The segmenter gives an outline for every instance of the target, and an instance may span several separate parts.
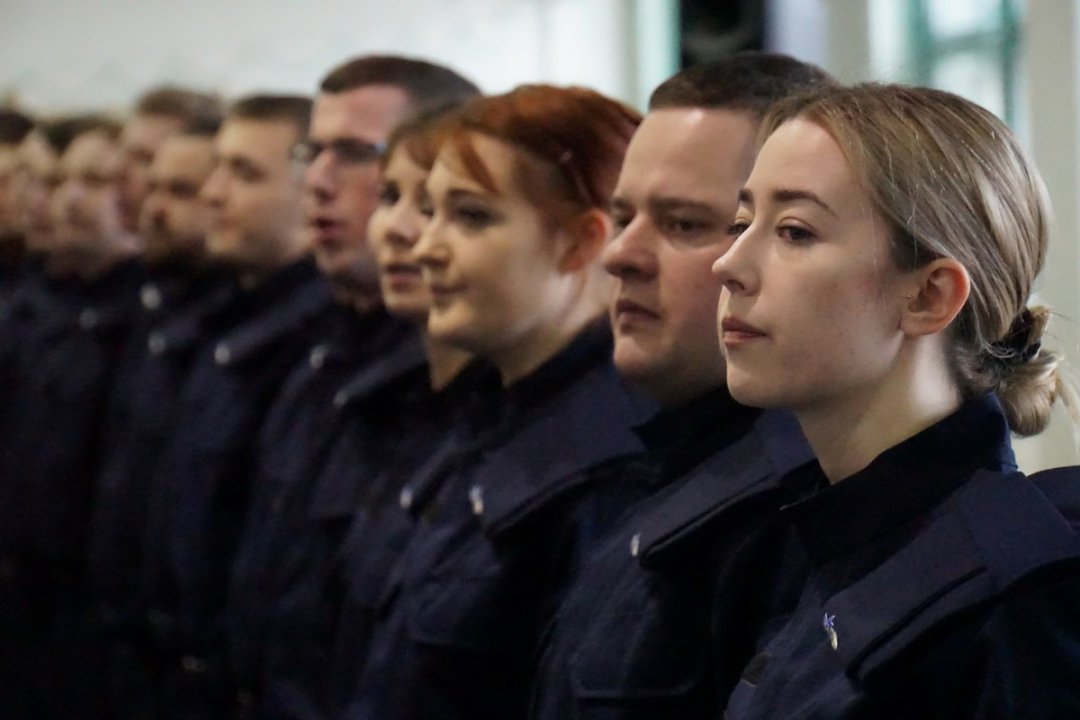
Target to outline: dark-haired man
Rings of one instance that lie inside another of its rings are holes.
[[[88,547],[92,595],[104,661],[108,662],[111,714],[118,718],[150,714],[145,689],[147,682],[141,658],[147,639],[139,634],[146,611],[138,583],[143,551],[146,508],[151,487],[149,468],[155,467],[168,437],[180,388],[199,347],[208,340],[202,326],[236,296],[232,274],[221,272],[205,250],[210,218],[209,206],[200,198],[200,190],[213,168],[213,126],[203,126],[174,135],[161,144],[152,163],[139,226],[147,278],[140,290],[141,313],[122,356],[104,422],[105,433]]]
[[[10,316],[19,327],[18,346],[4,362],[8,389],[0,409],[0,479],[3,535],[0,550],[13,582],[26,601],[27,614],[15,633],[26,633],[32,649],[16,662],[36,668],[32,684],[28,684],[38,716],[93,715],[96,685],[87,612],[84,548],[100,440],[100,419],[113,377],[113,371],[137,312],[136,289],[141,278],[134,240],[119,224],[118,169],[120,159],[119,124],[101,118],[84,120],[59,159],[57,184],[49,203],[52,233],[44,261],[43,281],[26,286],[13,303]]]
[[[617,283],[610,314],[615,340],[614,360],[620,372],[657,401],[662,410],[638,431],[648,451],[640,472],[627,472],[621,492],[642,497],[575,580],[552,626],[536,679],[531,716],[535,718],[717,718],[770,614],[796,598],[788,592],[799,580],[785,575],[782,536],[769,530],[769,519],[789,495],[779,476],[809,460],[811,455],[792,417],[738,406],[728,394],[715,317],[720,290],[710,268],[733,240],[730,230],[741,187],[752,168],[756,127],[772,102],[828,81],[822,71],[781,55],[743,54],[681,72],[660,85],[651,96],[649,111],[630,143],[612,201],[617,233],[603,253],[604,267]]]
[[[147,195],[150,171],[156,153],[166,139],[181,131],[211,127],[220,123],[223,108],[220,100],[213,95],[175,86],[163,86],[149,90],[139,97],[131,117],[125,122],[121,139],[123,154],[121,169],[121,218],[126,229],[131,232],[138,231],[142,204]]]
[[[260,432],[254,498],[231,583],[229,626],[233,666],[239,684],[238,701],[243,710],[258,717],[308,718],[330,713],[325,691],[334,607],[324,593],[326,571],[335,554],[337,536],[309,520],[309,499],[317,486],[342,500],[334,524],[347,523],[362,482],[372,479],[353,460],[362,452],[355,438],[374,433],[354,430],[358,424],[390,430],[395,414],[393,400],[408,393],[408,382],[426,382],[421,348],[410,323],[390,317],[382,307],[374,258],[367,240],[367,224],[379,200],[380,153],[392,129],[409,113],[476,95],[477,87],[449,69],[423,60],[394,56],[363,56],[343,63],[325,76],[316,99],[309,136],[296,147],[296,156],[307,164],[305,179],[305,212],[309,238],[319,270],[328,278],[338,301],[329,330],[290,376]],[[395,393],[380,393],[393,384]]]
[[[0,109],[0,303],[4,302],[13,290],[20,273],[24,249],[19,209],[19,188],[23,173],[19,156],[19,147],[34,128],[33,120],[18,111]]]
[[[302,168],[291,158],[291,148],[306,135],[310,115],[311,101],[304,97],[256,95],[234,102],[214,140],[214,165],[200,192],[211,211],[206,247],[211,257],[233,269],[242,289],[234,299],[189,330],[202,336],[176,404],[149,498],[143,568],[149,628],[161,677],[156,717],[216,717],[228,708],[228,681],[224,658],[224,588],[246,510],[256,431],[283,378],[308,349],[332,302],[326,284],[308,257],[302,210]]]

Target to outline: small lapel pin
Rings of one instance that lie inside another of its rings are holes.
[[[835,614],[831,615],[826,612],[823,619],[823,627],[829,639],[832,649],[836,650],[838,645],[838,637],[835,628]]]

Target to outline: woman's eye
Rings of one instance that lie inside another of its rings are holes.
[[[381,205],[391,206],[397,203],[400,198],[400,192],[396,186],[391,184],[386,184],[381,186],[378,193],[378,198]]]
[[[483,208],[466,206],[456,208],[455,213],[456,218],[468,227],[477,228],[485,227],[493,222],[495,217],[491,212]]]
[[[744,233],[749,227],[749,223],[745,221],[737,220],[730,224],[727,229],[727,234],[730,236],[737,237]]]
[[[804,228],[789,225],[781,227],[779,230],[781,237],[793,244],[806,244],[812,241],[815,237],[812,232]]]
[[[616,233],[623,232],[632,220],[631,216],[623,214],[615,214],[612,216],[613,228]]]

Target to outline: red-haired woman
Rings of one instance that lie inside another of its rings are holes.
[[[410,510],[420,521],[385,597],[385,604],[349,718],[503,718],[524,716],[532,655],[563,581],[588,543],[620,505],[615,493],[604,493],[603,468],[641,451],[631,428],[650,410],[619,381],[611,361],[611,340],[604,313],[608,289],[596,258],[613,230],[607,207],[624,151],[640,117],[620,104],[586,89],[525,85],[508,94],[471,101],[444,140],[427,183],[431,217],[414,251],[433,299],[427,328],[432,338],[461,347],[494,365],[503,391],[469,411],[467,440],[455,444],[415,476],[409,487]]]

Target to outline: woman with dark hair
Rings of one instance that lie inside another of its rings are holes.
[[[620,382],[611,361],[611,340],[605,317],[608,287],[596,259],[613,228],[607,208],[623,154],[640,117],[633,111],[588,89],[524,86],[504,95],[470,101],[444,136],[426,185],[429,220],[414,250],[432,299],[427,332],[433,340],[462,348],[493,365],[502,388],[467,408],[456,439],[414,475],[401,498],[419,523],[386,591],[369,655],[349,718],[506,718],[523,716],[534,652],[563,582],[589,544],[621,506],[613,493],[606,493],[602,468],[641,452],[632,428],[650,409]]]

